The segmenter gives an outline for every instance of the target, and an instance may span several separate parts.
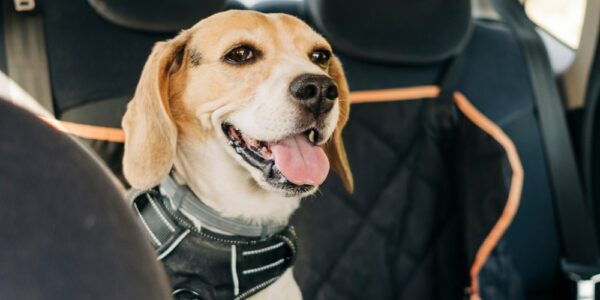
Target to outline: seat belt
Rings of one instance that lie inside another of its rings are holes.
[[[577,283],[577,299],[584,300],[594,300],[595,284],[600,281],[600,266],[599,262],[600,254],[598,238],[589,206],[585,199],[567,126],[563,104],[560,97],[549,61],[549,56],[541,39],[537,33],[535,25],[528,18],[523,7],[518,0],[491,0],[497,12],[516,35],[524,54],[533,90],[546,156],[548,162],[563,245],[564,255],[561,264],[563,270],[573,280]]]
[[[42,18],[40,12],[34,10],[36,3],[32,0],[13,0],[2,1],[3,22],[5,38],[4,44],[6,48],[7,72],[8,77],[18,84],[35,99],[47,110],[54,115],[51,87],[45,42]]]

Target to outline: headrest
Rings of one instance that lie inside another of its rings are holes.
[[[308,0],[308,17],[332,44],[336,51],[360,58],[375,61],[389,63],[431,63],[443,60],[459,52],[468,41],[471,25],[471,7],[470,0],[397,0],[393,1],[385,0]]]
[[[249,7],[253,10],[265,13],[283,13],[292,15],[304,20],[306,19],[305,12],[305,8],[306,4],[304,2],[295,0],[262,0]]]
[[[201,19],[220,11],[225,7],[227,0],[197,0],[193,1],[189,0],[146,0],[142,1],[134,0],[88,0],[91,6],[103,17],[111,22],[128,28],[140,30],[159,32],[175,32],[190,27]]]
[[[170,299],[170,289],[164,270],[158,263],[154,252],[141,230],[124,198],[125,191],[116,185],[116,181],[89,152],[72,139],[56,130],[33,115],[0,98],[0,196],[0,246],[2,253],[0,299],[41,299],[52,300],[75,299],[133,299],[156,300]]]

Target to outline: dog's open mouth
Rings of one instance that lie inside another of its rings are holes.
[[[241,130],[228,123],[223,123],[222,128],[235,152],[243,158],[247,163],[261,171],[266,182],[274,187],[294,192],[299,194],[310,190],[315,186],[319,185],[326,179],[329,169],[329,162],[322,148],[316,145],[319,140],[319,132],[315,129],[310,129],[277,141],[263,141],[255,139],[243,134]]]

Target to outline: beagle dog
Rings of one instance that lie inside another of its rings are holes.
[[[187,186],[197,198],[224,218],[243,220],[256,224],[287,224],[291,215],[298,207],[301,199],[315,193],[331,169],[339,174],[348,192],[353,190],[353,180],[340,134],[349,116],[349,90],[340,64],[327,41],[299,19],[285,14],[264,14],[256,12],[232,10],[216,14],[183,31],[173,39],[156,43],[145,65],[134,96],[128,105],[122,124],[126,138],[123,164],[125,176],[134,189],[148,190],[159,186],[165,177],[172,176],[177,183]],[[301,294],[292,274],[292,268],[287,268],[277,280],[253,295],[251,299],[301,299]],[[188,216],[196,226],[208,226],[192,216]],[[233,234],[219,228],[209,228],[223,235]]]

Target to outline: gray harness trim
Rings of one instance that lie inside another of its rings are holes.
[[[223,231],[234,235],[246,237],[259,237],[263,238],[282,231],[287,226],[278,224],[257,224],[247,221],[239,219],[233,219],[224,217],[201,201],[188,187],[177,184],[171,176],[167,176],[160,184],[160,190],[163,195],[168,197],[171,207],[175,211],[182,211],[190,215],[194,218],[200,221],[203,225]]]

